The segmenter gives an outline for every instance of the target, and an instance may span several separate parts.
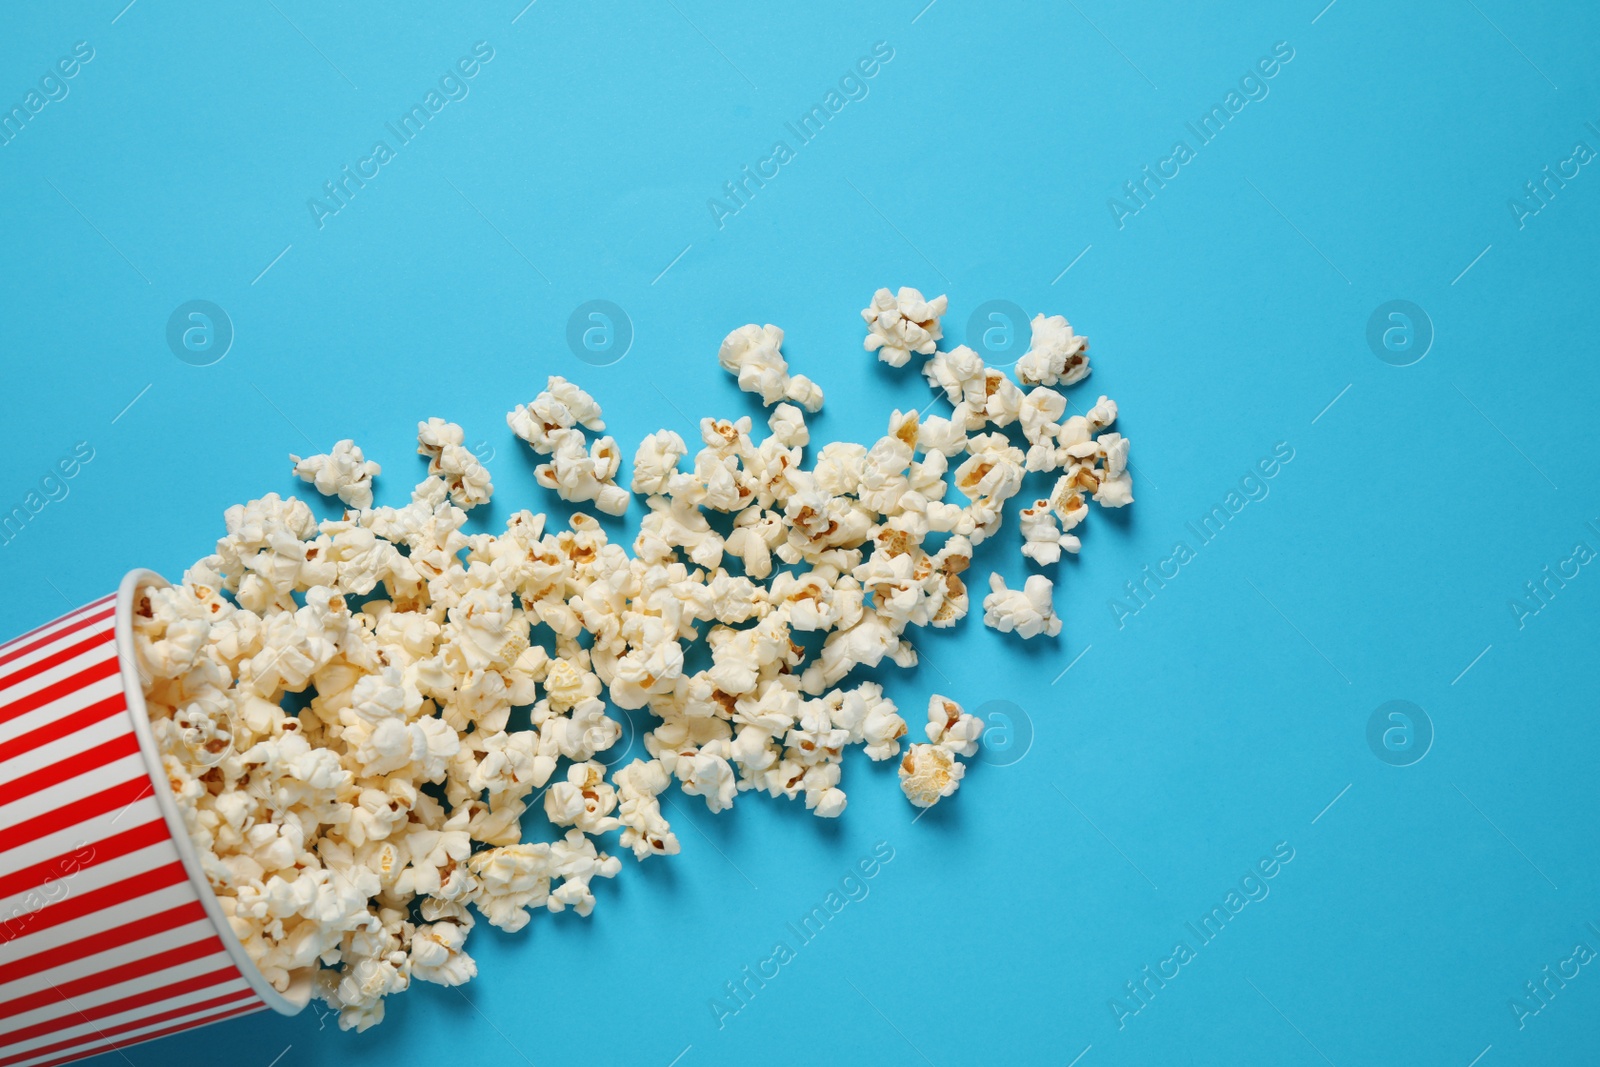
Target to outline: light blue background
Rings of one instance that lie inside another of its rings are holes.
[[[758,409],[714,363],[722,334],[745,321],[782,324],[792,364],[829,390],[814,438],[874,439],[891,407],[923,407],[931,395],[913,369],[893,373],[862,352],[858,309],[880,284],[951,293],[951,343],[985,299],[1066,316],[1092,339],[1095,372],[1074,399],[1117,398],[1140,477],[1128,512],[1090,517],[1082,555],[1057,570],[1061,638],[1023,645],[978,623],[921,637],[922,667],[882,673],[913,721],[934,689],[974,706],[1006,698],[1032,718],[1034,747],[1012,767],[976,766],[956,799],[915,823],[888,767],[848,758],[849,812],[835,824],[754,795],[720,818],[675,800],[683,853],[602,884],[594,917],[539,915],[522,935],[474,934],[481,977],[460,991],[418,985],[367,1035],[342,1034],[316,1017],[255,1017],[104,1059],[139,1064],[626,1063],[660,1067],[808,1058],[840,1063],[1319,1064],[1542,1064],[1600,1057],[1600,975],[1586,968],[1520,1031],[1508,1001],[1600,924],[1594,648],[1600,581],[1587,567],[1519,630],[1508,601],[1581,540],[1600,548],[1593,319],[1600,176],[1587,167],[1520,230],[1506,202],[1581,140],[1600,149],[1593,6],[1489,1],[1197,4],[810,3],[794,11],[706,1],[385,6],[383,13],[287,0],[227,5],[76,1],[10,11],[0,42],[0,99],[9,109],[79,39],[96,57],[0,156],[7,510],[81,439],[96,457],[0,555],[8,581],[0,628],[13,634],[110,589],[134,565],[177,575],[218,536],[224,506],[269,491],[298,491],[286,458],[351,435],[384,465],[380,498],[398,502],[420,474],[413,423],[442,415],[494,450],[492,524],[522,505],[567,513],[539,490],[502,414],[560,372],[593,390],[629,456],[643,432]],[[480,39],[496,51],[469,89],[319,231],[305,204]],[[721,231],[705,205],[880,40],[895,58]],[[1280,841],[1296,850],[1270,887],[1120,1031],[1108,1004]],[[1120,231],[1106,203],[1282,40],[1295,58]],[[895,859],[722,1030],[708,1004],[882,840]],[[1295,459],[1121,630],[1107,604],[1282,441]],[[163,341],[172,309],[197,297],[225,307],[238,334],[226,359],[202,369],[177,360]],[[567,350],[568,314],[595,297],[625,307],[637,336],[625,360],[591,369]],[[1391,298],[1423,306],[1437,335],[1422,362],[1397,369],[1367,348],[1367,317]],[[1423,761],[1397,769],[1368,749],[1367,718],[1392,698],[1425,708],[1437,735]],[[1023,575],[1013,520],[974,568]]]

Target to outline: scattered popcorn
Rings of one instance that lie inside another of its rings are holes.
[[[740,390],[759,395],[763,404],[769,406],[785,399],[794,401],[812,413],[820,411],[824,399],[822,389],[803,375],[789,375],[786,361],[780,350],[784,335],[783,330],[770,324],[763,326],[748,324],[728,334],[721,344],[718,358],[721,366],[737,377]]]
[[[935,694],[930,697],[926,733],[930,742],[947,748],[958,755],[969,757],[977,754],[978,740],[983,730],[984,723],[975,716],[965,712],[959,704],[945,697]]]
[[[965,766],[957,761],[950,749],[942,745],[913,743],[900,763],[899,774],[902,791],[913,805],[920,808],[928,808],[957,790],[966,770]]]
[[[666,493],[677,470],[678,463],[689,451],[681,436],[668,429],[645,435],[634,456],[631,486],[633,492],[649,496]]]
[[[382,472],[379,463],[366,460],[361,449],[350,439],[338,441],[330,453],[303,458],[294,455],[290,456],[296,475],[314,486],[319,494],[336,497],[353,508],[366,509],[373,505],[372,478]]]
[[[1074,334],[1070,325],[1063,316],[1035,315],[1031,323],[1031,341],[1029,350],[1017,361],[1015,368],[1019,382],[1024,385],[1072,385],[1086,377],[1090,371],[1087,339]]]
[[[1022,389],[967,347],[937,351],[947,301],[907,289],[874,295],[865,347],[896,367],[923,353],[925,377],[952,406],[946,415],[895,410],[873,443],[825,442],[806,460],[822,389],[787,368],[777,327],[745,325],[724,339],[718,361],[769,409],[765,434],[751,417],[701,420],[697,446],[663,428],[639,441],[626,489],[616,481],[622,458],[594,396],[557,375],[506,423],[541,458],[534,479],[566,501],[621,516],[638,493],[645,509],[631,541],[616,541],[582,509],[558,529],[534,511],[514,511],[500,532],[467,532],[468,511],[490,500],[494,487],[459,426],[435,417],[417,425],[428,474],[401,507],[372,506],[372,464],[351,441],[295,463],[294,473],[350,507],[342,518],[318,522],[305,502],[272,494],[226,510],[224,537],[173,586],[138,591],[132,634],[168,779],[224,913],[260,972],[280,990],[304,975],[347,1030],[382,1022],[385,998],[419,981],[456,986],[477,974],[466,943],[479,919],[509,932],[525,928],[535,910],[590,915],[599,883],[622,868],[597,842],[611,836],[639,862],[681,851],[664,809],[670,788],[722,812],[751,791],[798,801],[821,819],[845,813],[844,752],[859,745],[872,761],[898,760],[903,793],[923,809],[957,790],[984,724],[944,695],[930,697],[924,743],[902,744],[909,727],[879,682],[849,681],[856,670],[916,665],[915,629],[954,627],[972,608],[964,574],[1030,475],[1050,476],[1019,514],[1026,557],[1044,566],[1081,547],[1074,531],[1090,508],[1132,502],[1128,439],[1111,430],[1118,408],[1105,396],[1079,416],[1057,390],[1087,375],[1086,345],[1059,317],[1034,319],[1034,347],[1017,367]],[[1034,574],[1016,591],[991,574],[983,622],[1025,638],[1060,633],[1049,579]],[[637,759],[613,758],[625,731],[606,704],[640,716]],[[535,820],[558,831],[523,840]]]
[[[876,292],[870,305],[860,313],[868,324],[870,332],[864,341],[864,350],[878,352],[879,360],[893,367],[902,367],[908,362],[911,352],[927,355],[935,351],[936,344],[943,336],[939,320],[947,308],[947,297],[942,295],[931,301],[926,301],[919,290],[902,286],[895,295],[885,288]]]
[[[587,392],[560,376],[550,376],[546,388],[531,404],[520,405],[506,415],[508,426],[537,453],[549,457],[551,461],[536,468],[535,477],[542,487],[554,490],[561,499],[576,503],[593,502],[600,511],[618,516],[626,512],[630,495],[614,482],[621,463],[621,451],[612,436],[603,436],[590,444],[583,430],[604,431],[600,406]],[[654,457],[670,469],[677,459],[667,460],[665,453]],[[681,438],[673,435],[661,442],[668,447],[673,439],[681,445]]]
[[[900,764],[899,775],[902,790],[911,803],[920,808],[930,807],[957,790],[967,770],[955,757],[976,755],[984,725],[977,717],[966,713],[959,704],[935,693],[930,699],[926,732],[929,744],[912,743]]]
[[[1048,500],[1041,499],[1019,513],[1019,523],[1024,542],[1023,555],[1042,567],[1058,562],[1063,550],[1076,554],[1082,546],[1078,537],[1063,532],[1058,525],[1056,516]]]
[[[520,405],[507,416],[508,425],[514,433],[541,454],[549,454],[553,449],[553,435],[561,431],[580,427],[597,432],[605,429],[600,406],[587,392],[560,376],[551,376],[544,391],[530,404]]]
[[[461,426],[436,418],[418,424],[418,453],[429,457],[429,475],[441,477],[450,497],[462,509],[469,509],[489,501],[493,489],[488,472],[473,453],[463,446],[464,432]]]
[[[984,598],[985,624],[1004,633],[1016,632],[1024,640],[1042,634],[1053,637],[1060,633],[1061,622],[1054,612],[1051,600],[1053,583],[1042,575],[1030,575],[1020,590],[1008,589],[1002,577],[997,573],[990,573],[991,593]]]

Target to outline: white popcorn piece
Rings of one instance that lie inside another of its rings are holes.
[[[747,576],[757,580],[765,580],[772,572],[772,554],[787,538],[782,516],[766,511],[758,506],[752,506],[739,514],[724,547],[727,554],[739,559]]]
[[[622,847],[631,848],[638,861],[652,855],[674,855],[680,851],[679,841],[661,812],[658,797],[669,785],[671,778],[661,763],[655,760],[647,761],[637,759],[614,774],[619,802],[618,819],[624,827],[621,837]]]
[[[793,401],[811,412],[820,411],[824,400],[822,390],[804,375],[789,375],[787,362],[780,351],[784,336],[783,330],[770,324],[763,326],[748,324],[729,333],[719,348],[718,360],[722,368],[735,375],[740,389],[760,396],[763,404],[769,406],[786,399]]]
[[[631,487],[633,492],[648,495],[658,495],[668,492],[673,477],[677,472],[678,463],[689,451],[681,436],[671,430],[661,430],[647,435],[641,442],[634,457]]]
[[[604,431],[600,405],[585,391],[560,376],[550,376],[546,388],[531,403],[518,406],[506,416],[508,426],[537,453],[550,459],[535,469],[535,478],[543,488],[554,490],[561,499],[576,503],[593,503],[599,510],[612,515],[624,515],[630,502],[628,492],[614,482],[621,463],[621,451],[613,437],[603,436],[590,444],[584,430]],[[681,438],[674,435],[650,442],[654,450],[643,457],[647,463],[653,461],[658,469],[645,471],[643,483],[648,489],[652,476],[668,477],[681,453],[668,459],[673,441],[682,446]]]
[[[1049,505],[1064,530],[1071,531],[1087,516],[1087,506],[1082,495],[1085,488],[1091,493],[1098,490],[1099,483],[1090,470],[1075,465],[1074,469],[1059,477],[1048,499]]]
[[[780,403],[773,410],[769,418],[768,423],[774,439],[787,448],[802,447],[809,443],[809,432],[805,422],[803,412],[793,404]]]
[[[933,416],[919,420],[916,445],[919,450],[928,453],[938,453],[948,457],[953,457],[966,450],[967,444],[966,427],[942,416]]]
[[[428,474],[442,479],[451,499],[461,508],[469,509],[490,501],[493,489],[489,473],[475,455],[463,445],[464,431],[460,426],[437,418],[418,423],[418,453],[429,457]]]
[[[445,986],[456,986],[462,984],[477,974],[476,962],[464,951],[464,943],[471,925],[455,922],[437,922],[418,927],[412,941],[410,953],[410,972],[412,977]]]
[[[1074,334],[1070,325],[1064,317],[1039,314],[1031,321],[1031,341],[1029,350],[1014,365],[1018,381],[1025,386],[1072,385],[1086,377],[1090,371],[1087,339]]]
[[[1018,636],[1027,639],[1043,634],[1053,637],[1060,633],[1061,621],[1054,612],[1051,598],[1053,583],[1044,575],[1032,575],[1027,578],[1022,589],[1008,589],[1002,577],[997,573],[991,573],[990,580],[991,592],[984,598],[985,624],[1004,633],[1016,632]]]
[[[1029,391],[1023,398],[1019,411],[1018,419],[1025,437],[1033,445],[1053,443],[1058,431],[1058,423],[1065,411],[1066,399],[1058,392],[1042,385]]]
[[[555,826],[575,826],[585,834],[596,836],[621,827],[621,821],[610,814],[617,806],[616,788],[604,781],[605,767],[597,762],[587,761],[569,766],[567,782],[558,782],[545,792],[544,804],[547,817]]]
[[[1102,434],[1096,440],[1103,465],[1103,474],[1093,496],[1096,502],[1108,507],[1121,507],[1133,502],[1131,478],[1127,468],[1129,441],[1118,433]]]
[[[876,351],[880,360],[893,367],[903,367],[908,361],[912,352],[927,355],[935,351],[936,344],[943,336],[939,319],[947,309],[947,297],[942,295],[930,301],[925,300],[921,292],[913,288],[901,287],[895,295],[885,288],[877,290],[870,304],[860,313],[870,329],[863,346],[867,352]]]
[[[1096,402],[1085,415],[1090,432],[1097,434],[1102,430],[1111,425],[1118,418],[1118,408],[1116,403],[1105,395],[1101,395]]]
[[[362,509],[371,508],[373,502],[372,479],[382,471],[378,463],[366,460],[361,449],[351,439],[337,441],[330,453],[303,458],[290,454],[295,475],[314,486],[319,493],[325,496],[334,496],[353,508]]]
[[[965,510],[973,522],[969,535],[974,545],[980,543],[997,530],[1002,519],[1004,504],[1020,490],[1025,472],[1023,453],[1009,443],[1003,434],[990,432],[968,440],[969,456],[955,472],[955,487],[972,501]]]
[[[1048,500],[1035,500],[1033,505],[1019,511],[1019,523],[1024,542],[1022,554],[1040,566],[1047,566],[1058,562],[1063,550],[1075,554],[1079,552],[1082,544],[1077,536],[1062,532]]]
[[[629,499],[627,491],[615,484],[614,478],[620,467],[621,455],[614,438],[605,435],[589,446],[579,431],[570,430],[554,435],[550,462],[536,467],[535,478],[542,487],[556,491],[561,498],[576,503],[593,502],[599,510],[612,515],[622,515],[627,509]]]
[[[528,908],[544,906],[549,900],[551,869],[551,845],[522,843],[479,851],[468,862],[476,884],[471,900],[491,924],[512,933],[522,929],[530,919]]]
[[[955,757],[977,755],[983,727],[982,720],[965,712],[959,704],[935,693],[930,699],[926,729],[929,744],[911,744],[898,769],[902,791],[916,807],[927,808],[956,792],[967,768]]]
[[[931,743],[943,746],[958,755],[968,757],[976,755],[979,747],[978,743],[984,727],[983,722],[976,716],[966,713],[958,703],[935,693],[930,698],[926,734]]]
[[[987,382],[984,363],[976,352],[963,344],[949,351],[936,351],[923,367],[923,375],[934,388],[942,390],[946,398],[958,410],[951,419],[964,430],[982,429],[982,413],[987,407]]]
[[[620,861],[597,850],[592,842],[578,829],[571,829],[564,838],[550,845],[552,872],[564,880],[551,894],[546,906],[551,912],[560,912],[571,906],[579,916],[589,916],[596,901],[590,888],[594,877],[613,878],[620,869]]]
[[[507,424],[514,434],[526,442],[538,453],[547,455],[554,451],[554,438],[560,431],[578,428],[599,432],[605,429],[600,406],[587,392],[560,376],[550,376],[545,389],[529,404],[519,405],[507,415]]]
[[[916,743],[910,746],[899,767],[900,784],[903,792],[913,805],[920,808],[930,808],[941,799],[955,793],[966,771],[965,766],[956,760],[953,752],[944,745]]]

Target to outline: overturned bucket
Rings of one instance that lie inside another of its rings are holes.
[[[137,588],[167,583],[147,569],[127,574],[115,592],[0,646],[0,1067],[48,1067],[265,1009],[294,1015],[309,1001],[309,980],[280,994],[259,972],[234,934],[210,888],[170,788],[147,716],[133,643],[131,614]]]

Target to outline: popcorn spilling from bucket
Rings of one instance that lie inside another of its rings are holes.
[[[1059,316],[1034,318],[1031,350],[1017,363],[1018,384],[965,346],[937,351],[946,299],[880,289],[865,312],[866,348],[894,367],[924,355],[923,376],[953,407],[946,417],[894,411],[876,444],[825,443],[806,470],[807,413],[821,410],[822,388],[788,369],[780,328],[750,324],[727,335],[718,361],[771,410],[765,437],[754,439],[751,418],[701,420],[699,450],[664,428],[639,442],[626,488],[618,480],[622,454],[591,394],[558,376],[506,421],[543,460],[535,478],[563,499],[620,516],[639,495],[646,510],[630,551],[581,511],[560,531],[529,509],[511,514],[502,533],[464,533],[467,511],[490,500],[494,486],[457,425],[433,418],[418,425],[428,473],[403,508],[372,506],[372,479],[381,469],[348,440],[324,456],[292,457],[295,474],[349,506],[343,518],[318,522],[305,502],[272,494],[226,510],[226,536],[173,587],[144,586],[135,601],[134,634],[150,715],[173,791],[229,923],[262,973],[279,990],[307,972],[344,1028],[365,1029],[383,1019],[385,997],[417,980],[457,986],[477,973],[465,941],[479,918],[514,932],[538,909],[591,913],[595,880],[616,876],[622,863],[595,843],[609,833],[639,861],[680,851],[660,800],[672,782],[717,813],[750,790],[800,800],[820,818],[843,813],[842,754],[856,744],[873,760],[897,759],[904,795],[923,809],[956,792],[984,725],[950,698],[931,696],[924,742],[900,746],[909,726],[878,683],[846,681],[856,668],[917,664],[908,628],[953,626],[970,612],[965,572],[1030,472],[1059,472],[1052,491],[1023,510],[1021,551],[1037,566],[1077,552],[1088,501],[1114,508],[1132,502],[1127,440],[1109,430],[1118,410],[1105,396],[1079,416],[1056,389],[1088,375],[1087,343]],[[1022,639],[1059,633],[1049,577],[1034,573],[1016,590],[992,574],[983,622]],[[604,700],[656,719],[642,740],[650,758],[612,767],[604,757],[622,735]],[[525,843],[521,819],[536,804],[562,837]],[[709,652],[710,667],[690,671],[685,656],[697,643]],[[729,535],[712,528],[707,511],[733,516]],[[814,653],[794,640],[803,634],[822,635]],[[1026,450],[1002,431],[1015,423]]]

